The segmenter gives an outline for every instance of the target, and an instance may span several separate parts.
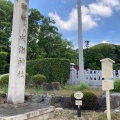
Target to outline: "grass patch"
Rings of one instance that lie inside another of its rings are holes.
[[[93,92],[95,95],[100,96],[106,93],[104,92],[106,91],[102,91],[102,89],[98,88],[94,88],[90,87],[87,85],[83,83],[79,85],[68,85],[62,86],[60,90],[57,90],[45,91],[42,87],[37,89],[38,88],[32,87],[34,86],[26,87],[25,92],[29,93],[38,94],[46,94],[46,93],[50,94],[59,95],[66,96],[70,96],[76,92],[77,91],[87,92],[88,91]],[[8,91],[8,89],[7,85],[3,85],[5,86],[0,86],[0,92],[5,93],[9,92]]]
[[[105,92],[101,90],[103,89],[89,87],[88,85],[87,88],[85,84],[85,86],[83,85],[64,85],[66,86],[61,86],[63,87],[59,90],[56,90],[46,91],[42,88],[38,89],[32,87],[30,88],[26,88],[26,92],[29,92],[35,94],[45,94],[45,93],[57,95],[67,96],[71,96],[73,94],[77,91],[83,91],[81,92],[85,91],[83,92],[89,91],[94,93],[95,95],[100,96],[104,94]]]
[[[25,92],[28,92],[34,94],[44,94],[45,92],[45,91],[42,87],[37,89],[35,88],[27,88],[26,87]]]

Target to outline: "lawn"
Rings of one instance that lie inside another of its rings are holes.
[[[65,85],[61,87],[60,90],[56,90],[46,91],[41,87],[42,88],[37,89],[33,87],[26,87],[25,91],[26,93],[39,94],[47,94],[45,93],[57,95],[67,96],[71,96],[71,94],[75,93],[77,91],[86,91],[93,92],[95,95],[100,96],[106,93],[105,92],[104,90],[103,92],[101,88],[96,88],[90,87],[86,86],[88,87],[83,87],[82,85],[82,87],[79,85]],[[0,93],[7,93],[8,89],[7,86],[0,86]]]
[[[79,85],[64,85],[66,86],[62,86],[60,90],[56,90],[46,91],[42,88],[38,89],[32,88],[28,88],[27,86],[26,91],[27,93],[40,94],[47,94],[45,93],[57,95],[67,96],[71,96],[71,94],[75,93],[77,91],[86,91],[93,92],[95,95],[100,96],[106,93],[104,91],[103,92],[101,88],[97,88],[89,87],[90,86],[84,87],[82,85],[82,87]]]

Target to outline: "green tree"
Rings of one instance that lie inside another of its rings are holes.
[[[115,60],[116,57],[115,52],[115,46],[114,46],[111,44],[101,43],[103,44],[99,44],[84,50],[84,59],[85,63],[84,61],[85,65],[85,68],[96,69],[101,69],[101,65],[100,60],[104,58],[110,58],[114,60]]]
[[[11,1],[9,0],[0,0],[0,51],[7,52],[8,54],[8,61],[9,63],[9,58],[10,54],[9,56],[10,50],[10,40],[9,40],[11,35],[12,21],[13,9],[13,5]]]
[[[55,21],[51,20],[50,17],[47,17],[41,14],[38,10],[34,9],[30,9],[29,11],[30,13],[29,18],[29,22],[28,39],[28,53],[27,57],[29,61],[30,59],[47,58],[66,58],[70,59],[77,58],[76,51],[72,48],[74,47],[72,43],[72,42],[62,38],[62,35],[58,32],[58,28],[54,25],[55,23]]]

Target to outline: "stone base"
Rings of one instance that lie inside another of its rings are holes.
[[[50,118],[53,118],[54,116],[54,107],[52,106],[45,106],[43,107],[42,105],[40,109],[39,109],[36,107],[41,105],[35,104],[31,104],[33,105],[28,105],[23,107],[13,108],[15,107],[10,108],[12,107],[1,107],[0,110],[0,120],[46,120]],[[32,109],[33,107],[33,111]],[[38,109],[35,109],[36,108]]]

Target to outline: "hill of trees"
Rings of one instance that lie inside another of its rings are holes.
[[[114,68],[115,69],[117,70],[120,69],[120,45],[117,45],[105,43],[100,43],[102,44],[99,44],[89,48],[86,48],[84,51],[84,62],[86,70],[88,68],[93,69],[97,69],[95,70],[101,69],[101,65],[100,60],[106,58],[110,58],[115,61]]]

